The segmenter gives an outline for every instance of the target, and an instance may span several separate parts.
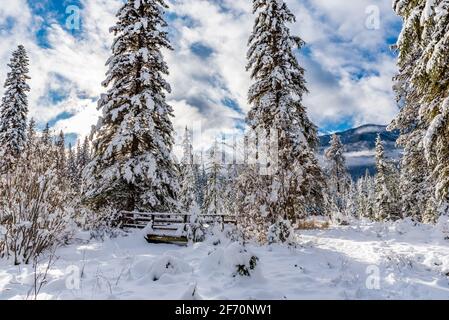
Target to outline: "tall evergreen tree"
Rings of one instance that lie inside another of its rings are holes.
[[[187,127],[185,129],[184,138],[182,142],[183,152],[183,156],[181,160],[180,169],[180,184],[181,186],[179,194],[179,200],[181,205],[181,209],[186,212],[190,212],[191,208],[194,206],[198,207],[197,201],[196,188],[197,183],[196,178],[192,140],[191,133]]]
[[[330,147],[325,151],[326,165],[326,172],[328,180],[328,185],[331,199],[335,208],[339,213],[343,212],[346,206],[345,201],[349,193],[351,185],[351,179],[347,171],[345,163],[346,161],[344,155],[344,147],[338,135],[334,134],[332,137]]]
[[[61,178],[65,177],[66,175],[67,163],[67,159],[65,143],[65,136],[63,132],[64,131],[60,131],[59,135],[56,139],[55,143],[56,149],[56,167]]]
[[[79,179],[77,163],[76,154],[74,149],[71,144],[69,144],[67,162],[67,176],[70,182],[73,189],[75,190],[79,190],[80,185],[80,181]]]
[[[449,154],[447,141],[448,133],[447,106],[449,86],[449,74],[447,67],[449,60],[448,47],[448,26],[449,18],[448,11],[449,5],[447,0],[395,0],[392,5],[397,14],[402,17],[404,22],[402,32],[397,42],[399,72],[395,79],[395,89],[402,110],[389,128],[394,129],[399,129],[401,133],[398,143],[404,147],[404,156],[402,161],[401,178],[401,193],[403,194],[404,214],[424,220],[435,220],[437,216],[437,207],[446,208],[449,185],[447,160]]]
[[[435,186],[435,203],[439,208],[439,213],[449,214],[449,71],[448,67],[449,63],[449,0],[427,0],[421,19],[424,35],[423,40],[425,47],[423,55],[418,67],[421,73],[418,79],[419,88],[422,93],[420,113],[424,122],[428,128],[424,138],[425,155],[431,172],[431,178]]]
[[[399,197],[396,184],[398,183],[395,178],[395,172],[392,164],[387,161],[385,157],[384,148],[380,135],[378,135],[376,142],[376,165],[377,173],[375,177],[376,207],[375,205],[376,212],[375,213],[378,220],[388,220],[400,218],[401,214],[400,215]]]
[[[173,129],[170,117],[174,114],[172,108],[166,102],[166,93],[170,91],[170,86],[162,77],[168,73],[168,67],[163,58],[161,49],[171,49],[166,31],[160,30],[168,25],[164,20],[164,11],[167,7],[164,0],[128,0],[117,13],[118,22],[111,30],[116,36],[112,47],[113,55],[107,62],[109,69],[103,86],[111,86],[107,93],[101,97],[98,108],[103,112],[95,130],[94,152],[93,159],[84,172],[83,194],[86,202],[95,207],[102,207],[113,204],[116,209],[157,211],[164,212],[177,208],[177,193],[179,188],[175,166],[171,153],[173,144]]]
[[[31,142],[35,140],[36,136],[36,123],[34,119],[35,118],[31,118],[28,124],[27,129],[26,135],[27,139],[27,145]]]
[[[0,106],[0,169],[9,170],[26,147],[26,134],[27,124],[28,102],[27,93],[31,90],[27,82],[30,78],[29,75],[29,60],[24,46],[19,45],[17,50],[13,52],[12,57],[8,66],[10,69],[5,82],[5,93]]]
[[[249,39],[248,64],[247,69],[251,71],[251,77],[254,82],[249,91],[249,102],[252,106],[247,119],[250,129],[262,134],[258,139],[270,141],[270,137],[278,136],[278,151],[274,159],[268,159],[267,167],[271,170],[271,175],[249,175],[258,180],[253,182],[263,194],[255,199],[254,194],[246,193],[254,200],[249,211],[265,215],[270,224],[276,223],[278,217],[294,220],[305,215],[325,213],[324,179],[314,153],[317,143],[317,130],[307,117],[306,109],[302,103],[302,97],[307,92],[303,69],[299,64],[294,51],[302,47],[303,41],[298,37],[291,35],[287,24],[295,21],[295,18],[283,0],[253,0],[253,11],[257,16],[252,34]],[[243,186],[248,190],[254,190],[246,181]]]
[[[390,130],[399,130],[401,135],[396,143],[404,149],[401,166],[400,188],[402,196],[401,200],[403,216],[409,216],[417,220],[422,220],[423,214],[429,207],[428,202],[432,197],[433,187],[429,180],[429,170],[424,155],[423,138],[427,127],[420,118],[419,109],[419,98],[412,82],[416,75],[415,68],[416,62],[422,56],[423,50],[419,40],[421,36],[420,21],[425,2],[401,1],[394,1],[393,6],[397,14],[403,18],[404,22],[402,31],[397,43],[399,54],[398,62],[399,72],[394,79],[394,87],[401,110],[389,127]]]
[[[218,142],[215,141],[209,153],[207,172],[207,182],[204,199],[203,209],[203,213],[216,215],[219,214],[225,214],[224,190],[225,188],[223,176],[223,170],[222,155],[220,151]]]
[[[42,132],[40,142],[44,145],[48,147],[49,146],[52,144],[52,132],[48,123],[47,123],[45,127]]]
[[[373,177],[370,175],[368,170],[367,170],[364,177],[360,178],[357,184],[357,206],[359,213],[359,218],[365,218],[374,219],[375,198],[374,185]]]

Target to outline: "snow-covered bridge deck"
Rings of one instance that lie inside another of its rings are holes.
[[[235,216],[223,214],[202,214],[197,216],[198,218],[196,223],[192,221],[192,215],[187,213],[154,213],[130,211],[121,211],[121,226],[125,229],[143,229],[149,226],[149,230],[146,238],[148,242],[155,243],[178,243],[182,244],[187,243],[187,232],[188,228],[191,223],[211,224],[217,223],[221,224],[223,228],[227,224],[236,224],[237,221]]]

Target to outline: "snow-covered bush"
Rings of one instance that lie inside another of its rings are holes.
[[[175,275],[192,272],[192,267],[187,263],[179,258],[169,255],[165,255],[160,258],[154,262],[150,270],[150,277],[153,281],[157,281],[165,274]]]
[[[241,230],[238,229],[237,226],[230,224],[222,224],[222,222],[217,222],[212,225],[208,228],[204,230],[205,234],[204,239],[210,244],[214,246],[220,245],[227,245],[232,242],[237,242],[243,240],[243,236]]]
[[[350,217],[348,217],[345,213],[338,211],[333,211],[331,215],[332,222],[337,225],[344,226],[346,226],[350,224]]]
[[[247,276],[251,276],[251,274],[256,267],[259,259],[255,256],[251,256],[248,261],[247,259],[236,265],[237,269],[237,273],[234,275]]]
[[[277,222],[269,227],[268,232],[267,238],[268,244],[281,243],[285,243],[289,245],[294,245],[296,242],[295,235],[295,231],[290,222],[290,221],[282,219],[283,218],[278,218]]]
[[[233,277],[242,276],[249,277],[253,276],[258,269],[257,269],[259,258],[248,250],[245,246],[237,242],[233,242],[225,246],[219,246],[214,249],[205,260],[203,263],[203,270],[206,272],[215,272],[220,271]]]
[[[403,219],[395,221],[393,224],[393,227],[395,231],[401,235],[407,234],[408,233],[413,230],[413,228],[417,226],[419,223],[415,221],[414,221],[412,217],[408,217]]]
[[[110,206],[108,207],[104,207],[96,211],[93,211],[87,208],[82,207],[80,211],[84,213],[83,216],[82,224],[79,225],[82,229],[90,232],[91,238],[99,240],[103,240],[107,237],[112,238],[116,237],[123,233],[123,230],[119,229],[120,225],[120,212],[116,209]]]
[[[203,226],[200,221],[200,216],[201,212],[199,206],[194,203],[191,208],[190,211],[190,222],[187,226],[187,237],[190,243],[191,242],[199,242],[203,240],[204,240],[205,234]]]
[[[73,236],[75,227],[73,221],[72,201],[73,197],[69,183],[65,175],[64,156],[65,148],[58,149],[57,145],[52,143],[50,133],[46,130],[38,140],[34,135],[32,124],[30,126],[26,148],[17,160],[14,167],[0,175],[0,225],[2,225],[2,235],[0,239],[0,257],[13,257],[15,264],[29,263],[47,249],[67,242]]]
[[[73,235],[73,227],[70,214],[66,208],[67,198],[63,190],[61,190],[54,171],[50,170],[42,174],[37,170],[30,169],[26,166],[19,165],[13,174],[8,174],[2,177],[0,184],[0,223],[2,227],[0,242],[0,256],[5,257],[13,257],[15,264],[25,263],[29,264],[31,260],[50,247],[66,242]]]
[[[447,215],[441,215],[438,220],[436,226],[436,230],[438,234],[438,236],[443,238],[445,240],[449,240],[449,216]]]

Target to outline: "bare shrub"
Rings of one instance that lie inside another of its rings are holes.
[[[71,216],[68,208],[68,199],[66,185],[57,168],[53,163],[51,146],[37,145],[21,156],[14,169],[0,176],[0,223],[1,227],[0,240],[0,257],[13,258],[16,265],[23,263],[27,264],[49,247],[58,245],[67,242],[71,235]]]
[[[298,222],[296,226],[296,229],[303,230],[314,230],[327,229],[330,227],[330,223],[327,221],[307,220],[302,220]]]

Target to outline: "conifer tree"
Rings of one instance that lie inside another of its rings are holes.
[[[421,18],[421,25],[423,29],[423,42],[425,46],[422,57],[417,67],[420,72],[417,78],[418,91],[423,94],[421,97],[420,112],[427,129],[424,139],[425,156],[431,173],[431,179],[435,186],[434,204],[439,207],[439,214],[449,214],[449,68],[449,0],[427,0]]]
[[[207,182],[207,180],[203,158],[202,154],[202,152],[200,156],[194,154],[194,167],[193,165],[195,180],[195,186],[196,204],[197,202],[199,208],[203,208],[204,197],[204,193]]]
[[[63,132],[64,131],[60,131],[59,135],[56,140],[55,144],[56,148],[56,167],[61,178],[65,177],[66,173],[67,164],[67,160],[65,142],[65,136]]]
[[[27,149],[35,142],[36,136],[36,123],[34,119],[35,118],[31,118],[28,124],[26,134],[27,145]]]
[[[197,199],[196,192],[196,179],[194,159],[192,141],[192,134],[186,126],[182,144],[183,148],[183,156],[181,160],[180,169],[180,187],[179,199],[181,207],[185,212],[189,212],[193,206],[198,207],[196,200]]]
[[[0,109],[0,170],[10,170],[14,164],[26,147],[26,134],[27,124],[28,102],[27,94],[31,90],[27,82],[30,78],[29,75],[29,60],[24,46],[19,45],[17,50],[13,52],[9,65],[10,71],[7,75],[5,83],[5,92],[1,102]]]
[[[253,12],[257,15],[252,34],[249,39],[248,62],[247,69],[251,71],[252,85],[249,91],[249,102],[252,106],[247,119],[249,127],[259,135],[258,139],[269,141],[273,136],[278,138],[276,155],[271,154],[267,164],[272,174],[261,176],[250,175],[243,185],[247,190],[241,190],[254,200],[252,205],[250,200],[245,202],[250,206],[246,212],[250,215],[259,214],[265,215],[270,224],[276,223],[278,217],[292,221],[310,214],[325,214],[324,179],[314,153],[318,141],[316,128],[307,117],[306,109],[302,102],[303,95],[307,92],[303,69],[299,64],[294,51],[302,47],[303,41],[298,37],[291,35],[287,25],[296,19],[283,0],[253,0]],[[249,192],[257,189],[262,193],[259,198]],[[254,189],[249,183],[257,185]]]
[[[103,113],[94,131],[95,137],[93,159],[84,171],[83,193],[85,201],[93,207],[99,208],[113,205],[115,209],[140,210],[163,212],[174,210],[178,205],[177,201],[178,185],[176,168],[171,154],[173,143],[173,127],[170,119],[173,114],[173,108],[166,103],[166,93],[170,91],[170,87],[163,77],[168,74],[168,67],[161,54],[161,49],[171,49],[167,33],[163,30],[167,25],[164,19],[164,11],[167,7],[164,0],[128,0],[117,13],[118,23],[110,30],[116,35],[112,48],[113,54],[107,63],[109,67],[104,85],[111,87],[100,99],[98,107]]]
[[[356,202],[359,213],[359,218],[365,218],[374,219],[375,196],[374,187],[374,182],[368,170],[367,170],[364,176],[359,179],[357,183],[357,198]]]
[[[375,179],[376,207],[375,205],[376,212],[375,212],[377,220],[388,220],[400,218],[399,196],[397,192],[397,189],[394,169],[391,164],[385,159],[384,148],[380,135],[378,135],[376,142],[376,165],[377,173]]]
[[[225,214],[225,206],[223,194],[224,188],[223,178],[222,171],[223,171],[222,156],[220,151],[218,142],[215,141],[209,153],[207,172],[207,182],[204,199],[203,212],[205,214],[217,215],[218,214]]]
[[[41,134],[40,141],[41,143],[47,147],[51,145],[52,145],[53,139],[53,133],[48,123],[47,123],[43,130]]]
[[[67,176],[70,182],[72,187],[75,191],[79,191],[80,185],[76,155],[74,149],[71,144],[69,144],[67,162]]]
[[[404,21],[402,31],[397,43],[399,72],[395,79],[395,89],[401,109],[399,114],[391,125],[389,129],[399,129],[401,133],[398,143],[405,148],[401,168],[401,192],[403,196],[403,214],[422,220],[435,220],[438,214],[437,207],[443,208],[447,207],[448,173],[447,164],[448,154],[447,139],[448,135],[447,108],[449,79],[447,65],[449,60],[448,49],[448,11],[449,5],[447,0],[395,0],[392,7]]]
[[[326,172],[328,180],[328,184],[331,200],[336,210],[341,213],[343,212],[346,206],[345,201],[349,193],[351,184],[351,180],[347,171],[345,163],[346,161],[344,157],[344,147],[338,135],[334,134],[332,137],[330,147],[325,152],[325,157],[327,161],[326,168]]]

